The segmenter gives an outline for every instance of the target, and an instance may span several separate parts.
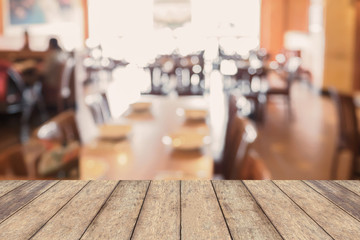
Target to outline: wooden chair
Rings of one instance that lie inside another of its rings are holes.
[[[28,172],[23,153],[22,145],[18,144],[8,147],[8,148],[0,153],[0,175],[11,176],[27,176]]]
[[[251,145],[255,140],[257,136],[257,133],[254,127],[248,119],[242,118],[236,116],[232,123],[231,131],[229,136],[231,140],[230,145],[224,155],[223,164],[223,175],[225,179],[236,179],[237,174],[236,171],[236,166],[246,158],[248,154],[248,151]]]
[[[85,100],[86,104],[89,108],[93,117],[95,123],[98,124],[103,124],[110,121],[112,118],[108,101],[106,94],[107,93],[99,93],[87,96]]]
[[[80,139],[77,125],[76,123],[75,114],[73,110],[68,110],[61,113],[45,123],[33,132],[33,136],[37,139],[41,141],[45,146],[47,148],[53,144],[57,144],[65,146],[75,141],[80,142]],[[43,175],[39,177],[62,178],[66,178],[71,177],[70,172],[78,169],[79,161],[78,162],[79,154],[79,149],[75,148],[63,157],[64,164],[62,164],[60,168],[54,169],[54,171],[50,172],[45,176]],[[42,158],[39,158],[35,165],[35,169],[38,169],[39,162]],[[39,174],[37,171],[37,177]]]
[[[57,108],[58,112],[60,112],[68,108],[74,108],[75,106],[75,60],[73,56],[70,56],[65,62],[62,71],[58,96],[57,104]]]
[[[182,57],[177,60],[176,73],[178,80],[176,89],[179,96],[202,95],[204,91],[203,90],[204,72],[203,74],[204,68],[204,50],[196,54],[192,54]],[[183,72],[184,70],[188,72],[189,81],[188,84],[184,84],[184,79]],[[198,77],[198,83],[192,82],[193,75]]]
[[[20,78],[18,74],[14,75],[10,68],[10,63],[5,62],[0,60],[0,113],[9,114],[18,113],[22,111],[22,91],[25,87],[24,83]]]
[[[271,81],[270,82],[270,86],[266,94],[269,97],[276,95],[284,97],[287,105],[287,111],[289,119],[292,119],[291,100],[291,88],[297,76],[297,72],[300,66],[300,62],[296,62],[292,63],[287,63],[283,71],[279,73],[279,75],[284,83],[284,85],[279,87],[277,86],[272,86]]]
[[[253,151],[247,155],[243,160],[238,162],[238,166],[236,166],[237,178],[239,180],[270,180],[271,178],[271,174],[261,158]]]
[[[356,109],[354,104],[354,100],[352,96],[339,93],[335,88],[330,88],[329,91],[332,99],[335,104],[336,109],[338,118],[338,132],[337,145],[335,151],[331,173],[332,180],[337,178],[337,172],[339,165],[339,155],[342,151],[347,150],[352,153],[352,169],[350,178],[353,179],[357,175],[356,171],[358,168],[358,163],[357,159],[359,156],[359,135],[357,122]]]
[[[157,63],[153,64],[151,64],[145,67],[144,69],[149,70],[151,83],[151,88],[149,92],[144,92],[141,94],[146,95],[166,95],[166,94],[163,90],[163,84],[161,83],[157,83],[160,81],[162,73],[161,72],[161,65]],[[159,72],[159,74],[158,79],[155,79],[155,72],[156,68]]]
[[[222,158],[215,162],[215,169],[214,167],[215,174],[222,174],[223,161],[224,161],[226,153],[229,152],[229,148],[231,147],[231,140],[230,136],[232,125],[233,120],[237,114],[236,97],[233,95],[231,93],[228,97],[227,107],[228,111],[227,122],[225,133],[225,141],[223,149],[223,154]]]
[[[45,174],[40,174],[38,169],[40,164],[41,158],[38,158],[36,162],[35,161],[36,176],[39,178],[59,178],[64,179],[62,178],[71,179],[78,179],[79,175],[79,160],[78,156],[79,156],[80,149],[76,149],[69,154],[68,154],[63,157],[61,166],[48,172]]]
[[[8,65],[0,62],[0,84],[7,89],[0,90],[5,92],[0,95],[0,112],[7,114],[12,114],[21,112],[21,126],[20,139],[24,142],[28,139],[29,133],[29,122],[35,106],[37,106],[40,112],[40,115],[44,121],[47,117],[46,107],[43,100],[42,91],[42,83],[39,81],[28,83],[25,82],[21,74],[14,69]]]
[[[256,130],[252,124],[248,119],[242,118],[237,116],[236,97],[232,95],[229,96],[228,115],[228,121],[226,129],[224,149],[222,158],[220,162],[215,167],[215,174],[221,174],[223,178],[228,179],[236,179],[237,173],[233,171],[237,161],[242,161],[247,155],[248,150],[250,146],[255,140],[257,136]]]
[[[68,110],[56,116],[45,123],[35,130],[33,134],[34,137],[40,140],[47,141],[57,142],[61,144],[67,143],[73,141],[80,141],[80,139],[77,125],[76,123],[75,114],[73,110]]]

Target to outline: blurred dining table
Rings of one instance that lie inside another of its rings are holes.
[[[133,180],[156,179],[211,179],[213,175],[214,164],[213,151],[218,141],[214,141],[214,133],[219,133],[222,124],[214,124],[209,113],[204,121],[187,121],[184,115],[184,110],[189,109],[202,109],[210,112],[210,102],[208,98],[202,96],[180,97],[146,96],[142,96],[139,102],[150,102],[150,106],[149,110],[141,111],[133,111],[130,106],[127,111],[120,117],[107,125],[107,130],[111,132],[111,126],[116,131],[118,125],[124,124],[131,126],[130,134],[125,138],[116,140],[102,139],[99,135],[99,130],[100,126],[97,126],[97,133],[89,139],[83,139],[85,143],[81,150],[80,159],[80,179],[126,179]],[[166,144],[166,137],[175,133],[196,133],[201,134],[209,138],[210,142],[205,144],[198,149],[188,150],[177,150],[170,144]]]

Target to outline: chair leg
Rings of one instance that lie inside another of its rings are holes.
[[[338,163],[339,159],[339,149],[336,149],[334,154],[333,157],[331,171],[331,180],[336,180],[337,178]]]
[[[34,105],[32,104],[27,104],[25,103],[22,111],[21,122],[20,136],[21,142],[25,142],[28,140],[29,136],[29,129],[30,119],[33,109]]]
[[[291,98],[289,94],[287,97],[286,95],[287,107],[287,112],[289,120],[292,121],[293,119],[292,109],[291,102]]]
[[[49,118],[48,115],[46,108],[45,101],[43,99],[42,95],[39,95],[37,101],[37,106],[39,110],[42,123],[43,122],[44,122]]]

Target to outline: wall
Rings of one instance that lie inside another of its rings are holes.
[[[28,29],[30,37],[30,46],[32,50],[39,51],[45,50],[48,44],[48,38],[54,35],[59,37],[65,49],[70,50],[75,47],[80,48],[83,42],[88,36],[88,29],[87,0],[72,0],[73,6],[73,15],[71,21],[57,21],[56,15],[52,20],[54,21],[44,24],[34,24],[29,26]],[[23,44],[23,38],[24,26],[21,25],[8,27],[4,28],[4,14],[9,10],[5,9],[6,4],[5,0],[0,0],[0,50],[20,50]],[[42,7],[46,6],[48,0],[42,0],[41,3]],[[54,13],[54,7],[50,8]],[[45,12],[51,12],[50,10]]]
[[[308,32],[309,18],[309,13],[308,13],[310,4],[309,0],[262,0],[261,13],[261,26],[260,43],[261,47],[266,48],[273,55],[279,53],[283,49],[284,45],[284,37],[286,32],[291,31],[297,31],[306,33]]]
[[[360,1],[357,1],[355,5],[356,9],[356,30],[355,35],[356,33],[355,42],[355,53],[354,72],[354,80],[353,85],[355,90],[360,90],[360,46]]]
[[[343,92],[351,93],[354,89],[354,78],[355,54],[356,12],[356,3],[352,0],[326,0],[324,3],[324,8],[325,20],[324,24],[325,32],[325,46],[324,69],[324,74],[323,89],[325,89],[332,86]]]
[[[3,2],[4,1],[0,0],[0,37],[3,33]]]

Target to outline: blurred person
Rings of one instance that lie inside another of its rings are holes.
[[[29,33],[27,29],[25,29],[24,34],[24,44],[22,50],[23,51],[28,51],[30,50],[30,46]]]
[[[49,43],[46,56],[42,65],[40,69],[40,73],[42,77],[44,93],[44,98],[47,106],[56,106],[57,97],[59,93],[58,93],[60,86],[61,76],[66,58],[66,54],[59,45],[59,41],[53,37],[49,39]]]

